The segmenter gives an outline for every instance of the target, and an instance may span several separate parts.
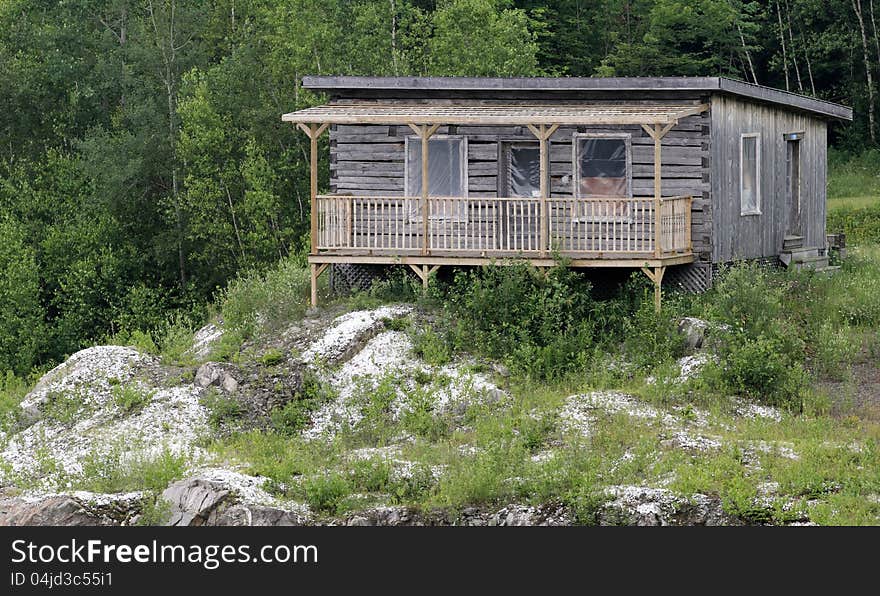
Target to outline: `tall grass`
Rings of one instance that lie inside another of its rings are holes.
[[[7,431],[14,426],[18,419],[19,413],[19,404],[26,393],[28,388],[27,382],[23,379],[15,375],[12,371],[8,371],[5,375],[0,375],[0,431]]]
[[[828,179],[828,198],[832,201],[845,198],[858,198],[862,197],[880,200],[880,150],[869,150],[857,155],[830,149],[828,161],[829,174]]]
[[[845,232],[849,244],[865,246],[871,244],[880,243],[880,151],[872,149],[856,155],[830,150],[829,156],[828,205],[827,229],[829,233]]]

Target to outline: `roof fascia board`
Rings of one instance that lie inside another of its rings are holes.
[[[532,91],[563,92],[635,92],[642,91],[723,93],[809,112],[828,118],[852,120],[854,110],[846,106],[780,90],[721,77],[634,77],[600,78],[569,77],[549,78],[411,77],[308,76],[303,77],[303,86],[310,89],[343,95],[347,91],[412,92],[503,92],[507,94]]]

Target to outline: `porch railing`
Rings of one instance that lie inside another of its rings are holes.
[[[538,198],[496,198],[432,197],[427,200],[428,226],[423,225],[421,197],[318,195],[317,200],[317,247],[319,251],[363,251],[393,254],[434,254],[472,256],[538,256],[557,251],[563,254],[588,258],[625,258],[629,256],[683,254],[691,251],[691,196],[668,197],[661,199],[659,219],[655,212],[656,201],[652,198],[551,198],[546,201],[546,222],[542,222],[542,201]],[[427,228],[427,244],[423,237]],[[546,238],[546,246],[542,246],[542,238]]]

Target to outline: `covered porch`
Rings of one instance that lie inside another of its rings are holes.
[[[666,267],[694,261],[691,240],[691,196],[662,196],[662,139],[681,119],[707,110],[705,104],[621,104],[547,105],[483,102],[479,105],[375,103],[331,104],[283,115],[283,120],[297,125],[311,139],[311,245],[312,303],[317,304],[317,279],[330,263],[408,264],[427,285],[430,274],[443,265],[479,265],[511,259],[524,259],[539,267],[553,266],[555,257],[565,257],[573,267],[615,267],[640,268],[655,284],[655,301],[659,308],[661,284]],[[534,135],[538,148],[538,182],[531,196],[454,196],[439,196],[431,190],[430,142],[440,127],[470,126],[524,126]],[[573,191],[569,197],[550,192],[550,138],[563,126],[592,126],[639,125],[654,140],[653,197],[635,197],[619,188],[596,195]],[[331,125],[367,124],[409,127],[419,141],[420,163],[418,194],[405,191],[393,196],[318,193],[318,138]]]

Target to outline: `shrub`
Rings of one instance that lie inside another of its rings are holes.
[[[409,328],[411,324],[411,320],[407,317],[400,317],[398,318],[383,318],[382,322],[385,328],[389,330],[400,331],[405,331]]]
[[[304,440],[296,436],[288,436],[275,432],[265,432],[257,430],[250,430],[245,432],[236,433],[213,444],[210,449],[224,459],[246,462],[248,473],[270,478],[277,484],[287,482],[294,478],[311,472],[315,466],[311,459],[320,457],[326,448],[321,442],[313,442],[306,444]]]
[[[164,319],[162,323],[150,328],[143,328],[125,329],[106,339],[106,343],[131,347],[148,354],[159,355],[166,364],[189,364],[193,362],[185,356],[191,346],[194,333],[193,328],[194,313],[186,313],[178,311]]]
[[[340,513],[345,499],[353,492],[347,477],[338,473],[330,473],[310,477],[303,481],[303,488],[308,503],[313,510],[330,514]]]
[[[122,297],[113,322],[114,327],[126,331],[134,332],[138,330],[155,329],[163,324],[170,309],[165,292],[161,288],[149,287],[142,283],[130,287]]]
[[[500,442],[471,457],[463,457],[453,462],[440,480],[435,497],[440,505],[459,507],[467,505],[497,503],[516,496],[516,487],[511,481],[522,477],[526,452],[520,444],[513,442]]]
[[[712,290],[707,296],[709,318],[728,324],[753,336],[764,331],[776,323],[783,308],[784,285],[778,282],[765,267],[755,263],[744,263],[736,266],[723,269],[715,282]]]
[[[660,313],[656,312],[652,299],[647,294],[643,294],[643,298],[637,307],[633,316],[626,319],[624,323],[625,334],[624,347],[628,360],[634,365],[644,369],[653,369],[658,365],[684,354],[684,339],[678,332],[674,319],[666,309]]]
[[[448,342],[446,337],[442,336],[429,327],[422,327],[417,329],[413,329],[410,335],[413,347],[413,353],[430,365],[442,366],[451,360],[452,353],[452,349]]]
[[[163,526],[167,524],[171,516],[171,504],[159,495],[151,495],[144,498],[141,512],[135,524],[139,526]]]
[[[173,364],[190,363],[192,359],[186,357],[186,352],[193,346],[194,324],[193,318],[179,311],[170,317],[157,329],[156,334],[159,352],[164,362]]]
[[[107,339],[106,343],[113,345],[117,345],[135,348],[138,351],[149,354],[158,354],[159,350],[151,332],[136,329],[132,331],[122,331]]]
[[[240,332],[243,340],[278,328],[302,316],[307,308],[310,289],[310,273],[292,258],[282,260],[275,268],[262,272],[253,271],[242,275],[232,281],[220,297],[220,311],[226,328]]]
[[[217,429],[221,428],[226,424],[239,418],[244,412],[243,407],[235,397],[221,392],[215,388],[212,387],[207,390],[200,400],[200,404],[208,410],[208,421],[212,428]]]
[[[350,482],[353,489],[364,492],[385,492],[390,488],[393,467],[392,464],[384,460],[363,459],[353,461],[349,466]]]
[[[272,348],[268,350],[259,358],[259,362],[265,366],[273,366],[282,362],[285,357],[284,353],[277,349]]]
[[[433,469],[427,463],[418,463],[413,465],[408,474],[397,476],[391,484],[392,499],[399,503],[404,502],[417,502],[423,500],[434,488],[436,484],[436,480]]]
[[[390,416],[393,403],[397,400],[401,379],[394,373],[389,373],[382,376],[375,385],[368,379],[363,379],[359,382],[353,399],[360,407],[362,418],[353,429],[356,436],[368,443],[385,444],[390,438],[395,429]]]
[[[721,354],[720,377],[727,390],[740,395],[756,399],[769,405],[797,409],[801,408],[801,394],[806,384],[806,374],[800,362],[794,361],[786,355],[784,348],[778,340],[764,336],[754,338],[741,336],[726,342]]]
[[[307,426],[311,418],[311,409],[307,403],[303,400],[294,399],[272,410],[270,414],[271,427],[277,432],[284,435],[293,435]]]
[[[111,391],[113,400],[116,406],[125,412],[128,413],[141,409],[149,402],[153,395],[152,392],[133,384],[123,385],[113,384],[111,380],[112,389]]]
[[[449,418],[435,411],[435,406],[437,402],[435,387],[431,383],[419,385],[406,392],[405,407],[401,414],[401,422],[404,428],[415,435],[435,442],[449,434],[451,427]]]
[[[600,310],[590,296],[590,284],[580,275],[561,264],[545,274],[525,263],[513,263],[506,266],[486,266],[477,271],[459,272],[451,286],[442,298],[452,345],[456,348],[496,358],[506,358],[525,375],[543,378],[559,376],[578,362],[578,354],[590,348],[596,337],[595,314]]]

